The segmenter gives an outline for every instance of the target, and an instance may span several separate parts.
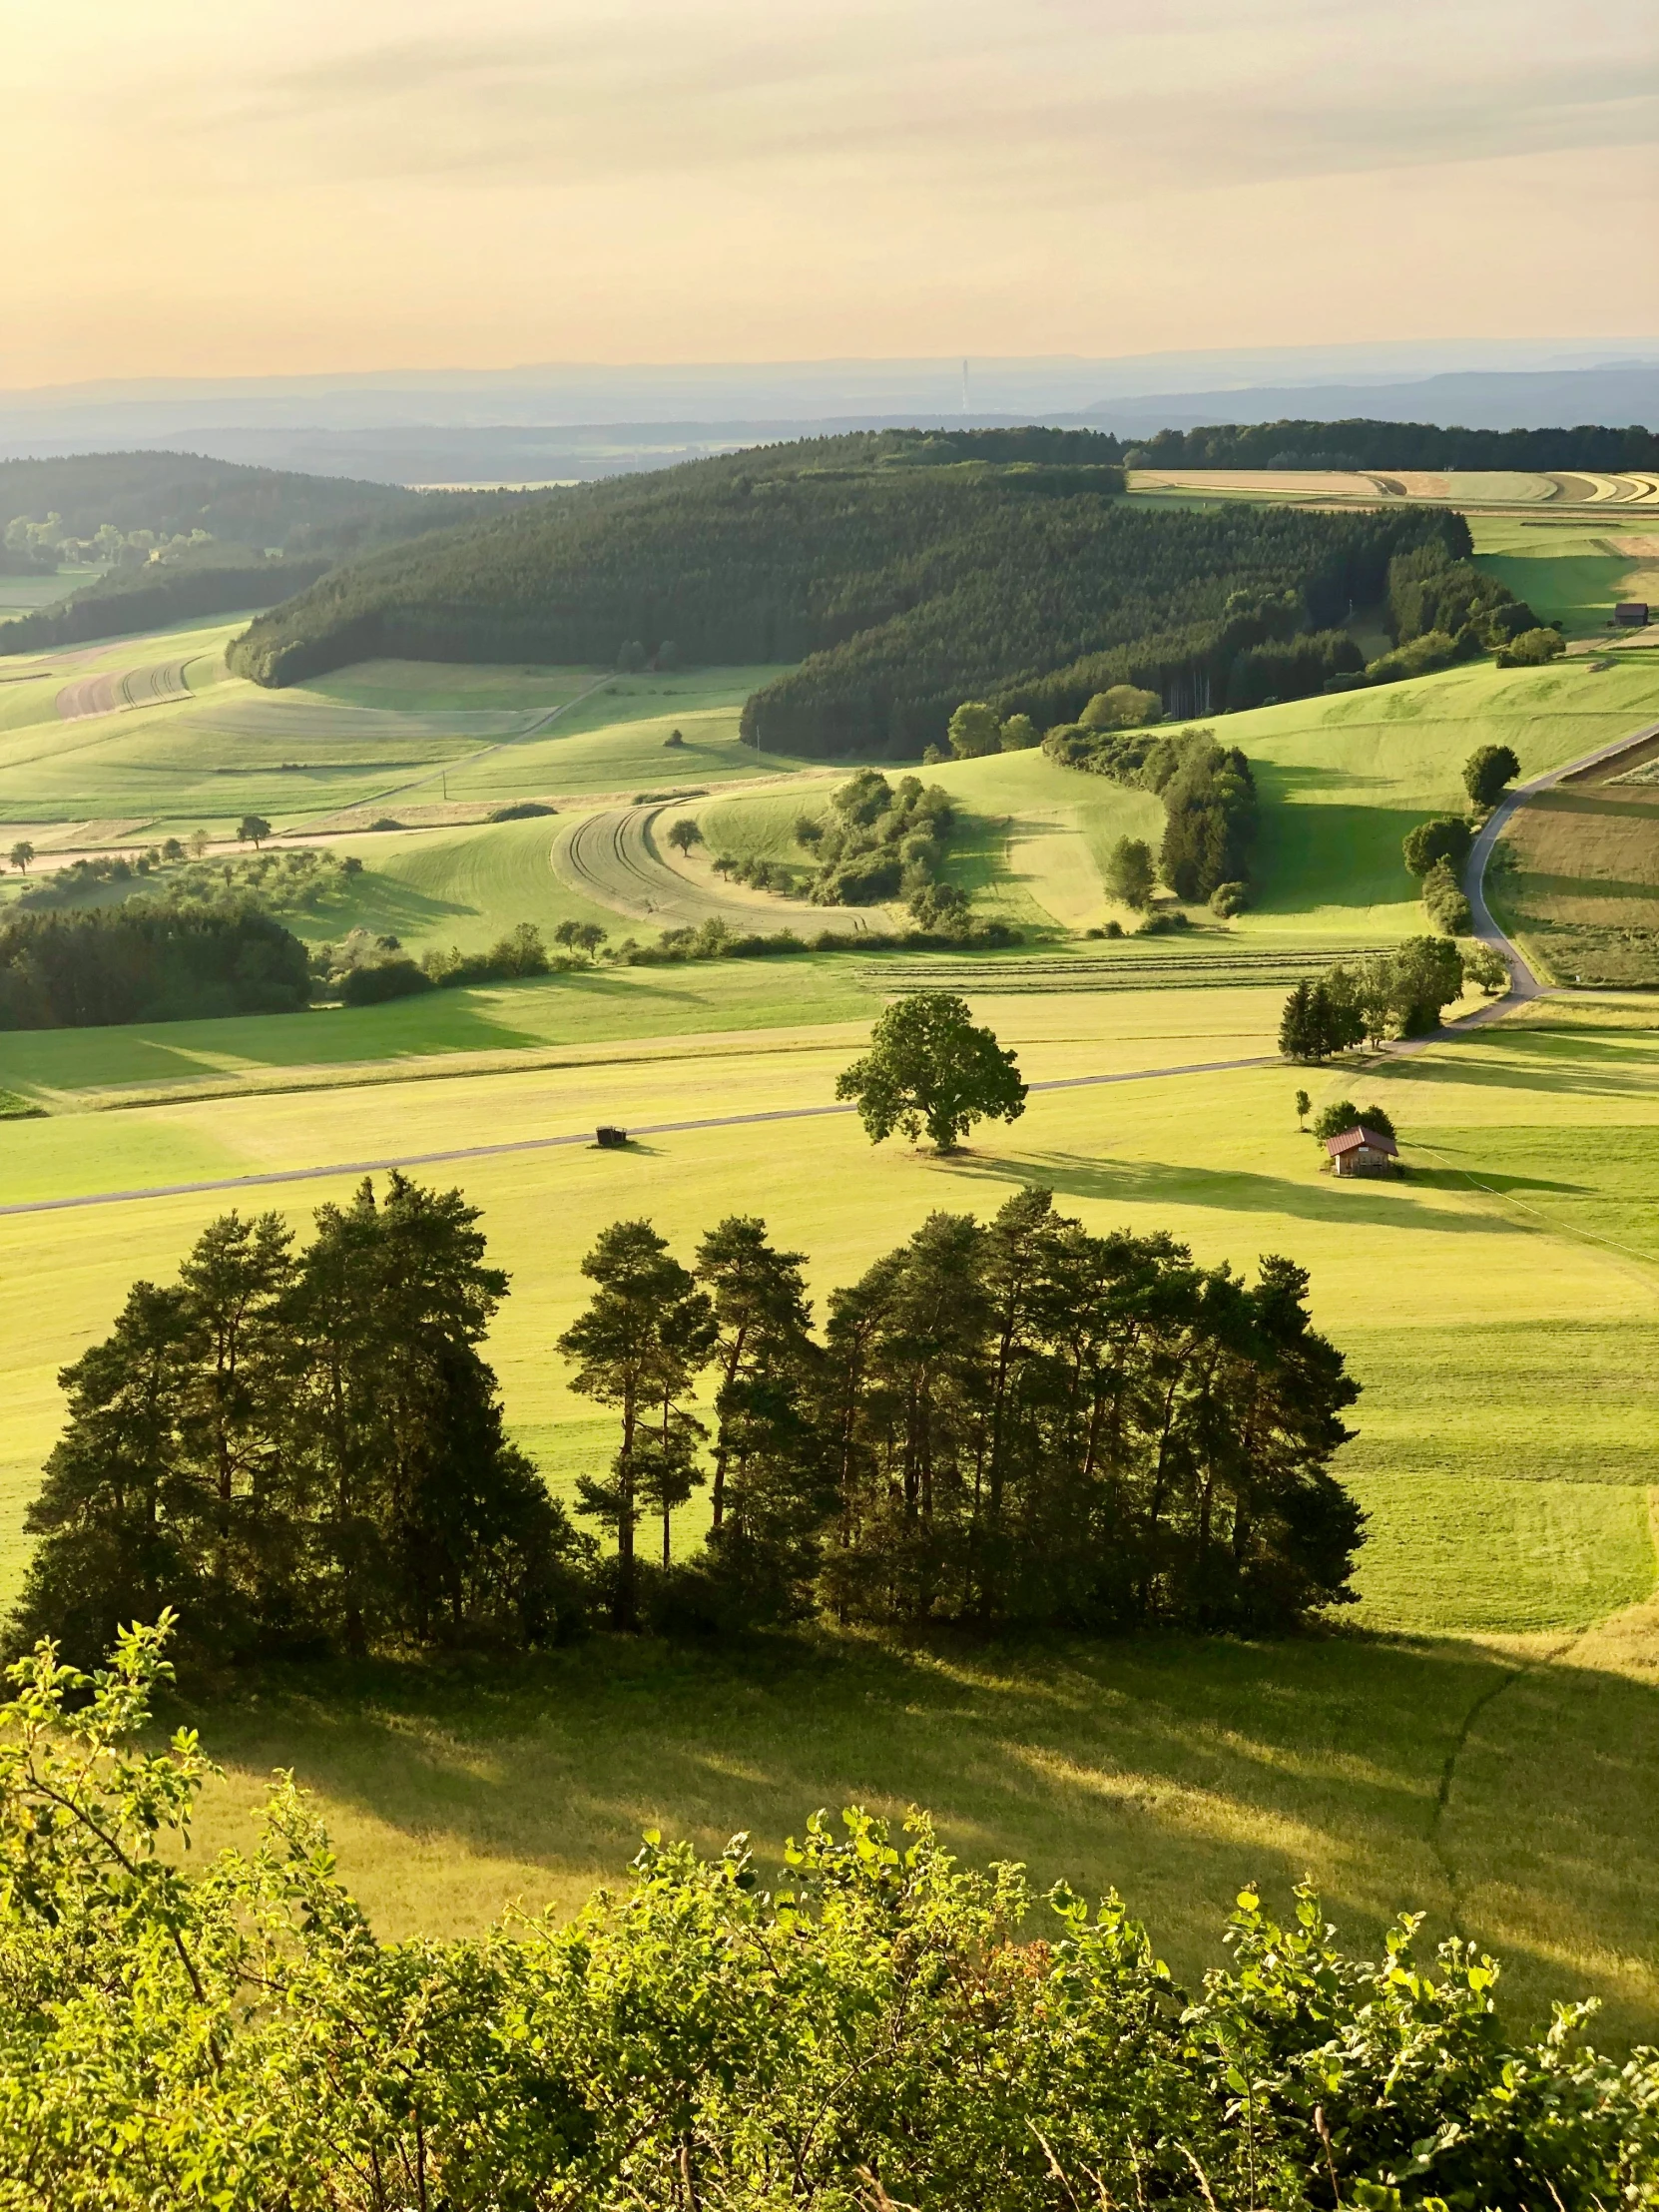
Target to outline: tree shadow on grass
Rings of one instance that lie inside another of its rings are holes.
[[[1659,1878],[1649,1849],[1652,1790],[1659,1771],[1659,1701],[1651,1684],[1566,1666],[1522,1682],[1510,1656],[1463,1642],[1336,1636],[1271,1643],[1177,1637],[978,1643],[941,1634],[903,1640],[806,1631],[709,1650],[603,1636],[544,1658],[278,1669],[190,1714],[214,1754],[252,1775],[292,1763],[302,1784],[424,1846],[442,1835],[470,1858],[501,1862],[502,1895],[557,1886],[564,1900],[624,1871],[647,1824],[715,1848],[738,1829],[753,1833],[764,1879],[813,1809],[862,1803],[895,1818],[913,1803],[933,1811],[947,1845],[971,1864],[1022,1860],[1039,1888],[1061,1877],[1093,1896],[1116,1884],[1186,1978],[1222,1956],[1219,1933],[1241,1880],[1265,1880],[1276,1905],[1311,1871],[1351,1945],[1369,1951],[1400,1906],[1427,1909],[1433,1937],[1457,1924],[1508,1959],[1510,2007],[1535,2023],[1550,1996],[1594,1992],[1609,2001],[1612,2036],[1654,2031],[1654,1985],[1641,1956],[1659,1908]]]
[[[1414,1206],[1411,1194],[1416,1175],[1381,1186],[1324,1176],[1311,1164],[1307,1184],[1281,1176],[1142,1161],[1107,1161],[1064,1153],[1045,1153],[1002,1159],[965,1154],[952,1156],[952,1165],[964,1173],[1022,1188],[1036,1182],[1061,1196],[1111,1203],[1159,1203],[1213,1208],[1232,1213],[1278,1214],[1315,1222],[1450,1234],[1528,1234],[1521,1227],[1483,1215]]]
[[[1399,1073],[1412,1083],[1447,1085],[1476,1083],[1485,1087],[1606,1098],[1651,1097],[1659,1067],[1659,1053],[1634,1054],[1628,1046],[1596,1044],[1560,1057],[1551,1057],[1552,1042],[1531,1046],[1526,1030],[1506,1031],[1499,1026],[1459,1035],[1449,1031],[1445,1041],[1459,1045],[1455,1058],[1416,1057],[1397,1063]]]
[[[1478,1174],[1482,1188],[1500,1193],[1528,1191],[1588,1197],[1600,1195],[1595,1186],[1500,1172],[1481,1166]],[[1472,1172],[1454,1168],[1425,1167],[1413,1162],[1409,1171],[1409,1180],[1414,1187],[1468,1193]]]

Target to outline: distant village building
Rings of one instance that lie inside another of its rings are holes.
[[[1326,1141],[1334,1173],[1339,1177],[1381,1175],[1398,1172],[1398,1148],[1393,1138],[1385,1133],[1360,1125]]]
[[[1614,620],[1617,625],[1635,628],[1648,626],[1650,618],[1649,604],[1645,602],[1622,602],[1615,605]]]

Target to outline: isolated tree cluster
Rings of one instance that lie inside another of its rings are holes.
[[[814,1335],[802,1254],[774,1247],[759,1219],[723,1219],[684,1265],[647,1220],[615,1222],[581,1263],[592,1297],[557,1346],[577,1391],[616,1413],[616,1446],[604,1475],[580,1475],[577,1510],[609,1538],[604,1549],[576,1529],[506,1432],[497,1382],[479,1348],[508,1284],[487,1262],[474,1208],[393,1175],[382,1198],[365,1182],[348,1205],[320,1208],[313,1238],[298,1247],[276,1216],[224,1216],[203,1233],[171,1285],[136,1284],[111,1334],[63,1372],[69,1416],[26,1524],[38,1540],[13,1632],[14,1645],[48,1634],[90,1661],[126,1622],[176,1610],[188,1652],[214,1661],[404,1643],[535,1645],[596,1619],[715,1630],[829,1612],[841,1620],[1274,1628],[1345,1598],[1362,1515],[1328,1470],[1357,1388],[1308,1317],[1303,1271],[1270,1257],[1254,1287],[1165,1237],[1090,1236],[1036,1188],[1010,1198],[990,1224],[942,1212],[829,1301],[823,1335]],[[707,1488],[706,1539],[685,1550],[675,1519]]]
[[[1287,1059],[1318,1062],[1361,1044],[1377,1045],[1388,1038],[1421,1035],[1439,1027],[1442,1009],[1461,994],[1467,974],[1487,988],[1500,987],[1489,971],[1493,962],[1505,981],[1501,960],[1480,958],[1487,948],[1475,947],[1466,955],[1443,937],[1407,938],[1395,952],[1371,954],[1354,961],[1337,963],[1322,976],[1299,979],[1286,1000],[1280,1028],[1280,1050]]]
[[[1054,728],[1043,741],[1043,751],[1058,764],[1103,775],[1118,783],[1157,794],[1165,805],[1166,825],[1158,859],[1158,873],[1180,899],[1209,900],[1225,886],[1241,894],[1231,905],[1235,911],[1248,890],[1250,854],[1257,827],[1257,796],[1251,767],[1238,747],[1222,747],[1208,727],[1163,733],[1147,728],[1124,734],[1109,724],[1082,723]],[[1132,906],[1149,903],[1152,893],[1120,844],[1123,866],[1114,858],[1114,871],[1126,888],[1111,887]],[[1140,839],[1125,842],[1146,851]]]
[[[0,1031],[297,1010],[308,1002],[311,986],[304,946],[249,892],[235,889],[213,899],[135,897],[116,907],[46,911],[8,910],[0,923]]]
[[[859,905],[934,890],[955,815],[949,795],[937,784],[926,786],[914,775],[901,776],[894,786],[879,771],[862,770],[833,793],[828,816],[801,815],[795,826],[796,842],[811,854],[815,865],[808,893],[818,903]]]
[[[223,1659],[320,1648],[358,1652],[391,1639],[541,1641],[581,1618],[590,1543],[573,1530],[530,1462],[506,1439],[495,1379],[478,1348],[508,1280],[486,1264],[476,1209],[392,1174],[382,1198],[366,1180],[349,1204],[319,1209],[313,1238],[299,1249],[277,1215],[221,1217],[203,1233],[171,1285],[135,1284],[111,1334],[62,1373],[69,1416],[26,1522],[37,1541],[14,1633],[59,1637],[74,1654],[94,1657],[126,1622],[177,1609],[193,1652]]]
[[[715,1226],[685,1266],[648,1221],[614,1223],[582,1263],[594,1296],[560,1344],[578,1391],[616,1409],[620,1439],[607,1476],[581,1478],[579,1510],[603,1524],[615,1545],[598,1578],[612,1623],[720,1626],[827,1611],[842,1621],[945,1621],[1106,1628],[1169,1620],[1197,1628],[1283,1626],[1346,1596],[1362,1516],[1328,1469],[1357,1389],[1306,1314],[1307,1277],[1288,1261],[1266,1259],[1254,1288],[1167,1238],[1091,1237],[1035,1189],[1009,1200],[989,1225],[942,1212],[830,1301],[822,1340],[812,1333],[802,1254],[775,1249],[760,1221],[736,1216]],[[683,1560],[676,1551],[673,1516],[709,1485],[708,1538]]]

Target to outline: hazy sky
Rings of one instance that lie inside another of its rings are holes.
[[[1437,337],[1550,337],[1659,329],[1659,9],[1641,0],[1,0],[0,98],[7,166],[0,387],[97,377],[597,360],[752,360],[853,355],[1019,354]]]

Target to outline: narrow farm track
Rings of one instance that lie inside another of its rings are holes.
[[[567,1135],[511,1140],[492,1144],[261,1172],[243,1176],[0,1205],[0,1217],[82,1209],[102,1205],[264,1187],[348,1174],[357,1175],[594,1144],[587,1129]],[[1277,1054],[1050,1080],[1029,1084],[1032,1094],[1278,1065]],[[853,1114],[852,1104],[832,1104],[777,1109],[632,1127],[633,1138]]]
[[[119,672],[111,672],[74,679],[57,694],[56,709],[59,720],[72,721],[152,705],[186,703],[192,696],[185,681],[186,659],[178,659]]]
[[[598,903],[661,926],[694,926],[716,917],[743,931],[791,929],[817,934],[827,929],[851,934],[867,928],[866,917],[854,911],[766,896],[751,901],[710,889],[673,869],[659,856],[651,827],[666,809],[656,805],[603,811],[578,820],[556,837],[552,851],[553,870],[567,886]]]

